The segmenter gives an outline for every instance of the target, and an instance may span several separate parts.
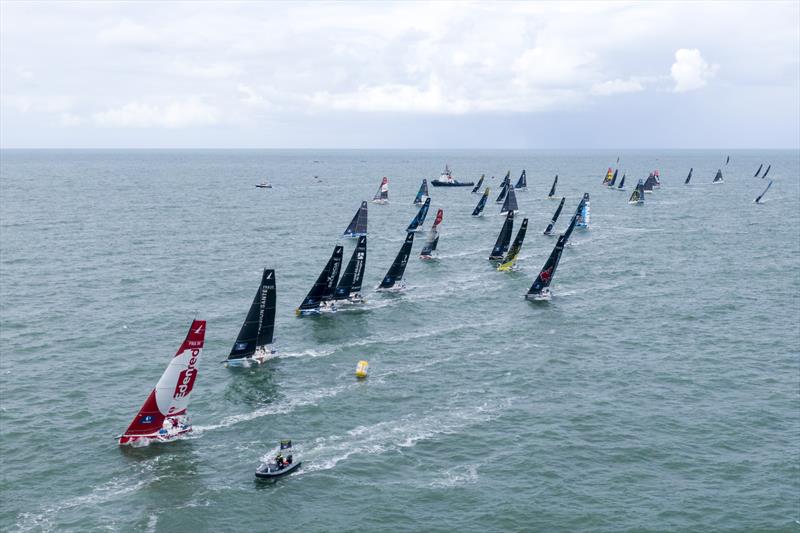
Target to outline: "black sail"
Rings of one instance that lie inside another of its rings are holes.
[[[252,302],[250,308],[230,353],[227,359],[239,359],[251,356],[255,353],[257,347],[271,344],[273,340],[276,303],[276,289],[275,272],[271,269],[264,269],[262,276],[261,283]]]
[[[723,176],[720,168],[718,170],[713,180],[713,183],[723,182]]]
[[[543,289],[549,287],[554,276],[566,243],[567,239],[566,235],[561,235],[558,240],[546,262],[539,274],[529,289],[527,295],[537,295],[542,293]]]
[[[361,205],[348,226],[343,235],[345,237],[356,237],[367,234],[368,205],[366,201],[362,201]]]
[[[556,174],[553,181],[551,188],[549,192],[548,197],[553,197],[555,194],[557,184],[558,180],[558,175]]]
[[[497,239],[489,258],[491,260],[501,260],[508,249],[513,229],[513,211],[508,212],[500,233]]]
[[[619,186],[618,184],[618,189],[623,189],[626,175],[624,172],[623,175],[621,179]]]
[[[763,175],[764,176],[761,176],[762,179],[766,178],[771,168],[771,163],[767,168]]]
[[[692,176],[693,168],[690,168],[690,170],[684,183],[687,184],[689,184]]]
[[[545,235],[552,235],[553,229],[558,218],[563,208],[565,201],[565,197],[562,197],[560,202],[553,216],[551,221],[548,225],[544,232]]]
[[[515,238],[505,257],[502,261],[504,263],[514,260],[518,255],[520,251],[527,231],[528,219],[524,218],[522,222]]]
[[[415,233],[408,232],[405,240],[393,263],[381,282],[378,288],[384,289],[393,287],[397,282],[401,281],[406,267],[413,243]]]
[[[527,188],[526,170],[524,168],[515,186],[516,189],[520,189]]]
[[[630,196],[629,203],[644,203],[644,185],[642,180],[640,179],[636,187]]]
[[[654,174],[651,173],[646,180],[643,185],[645,191],[647,191],[652,192],[656,184],[658,183],[656,178]]]
[[[510,187],[511,186],[504,181],[501,185],[501,190],[497,198],[496,199],[496,203],[500,203],[504,201],[505,198]]]
[[[334,295],[334,300],[340,300],[349,298],[351,294],[360,292],[362,283],[367,253],[367,240],[366,236],[361,236],[358,240],[355,248],[336,289]]]
[[[501,214],[513,211],[519,210],[516,198],[515,189],[508,186],[508,192],[505,199],[504,203],[501,209]]]
[[[472,190],[471,192],[473,193],[477,193],[482,185],[483,182],[486,175],[482,174],[478,182]]]
[[[754,177],[759,177],[759,175],[762,169],[763,165],[763,164],[764,163],[760,164],[755,174],[754,173]]]
[[[420,208],[418,212],[407,228],[406,232],[413,232],[417,231],[422,224],[423,224],[428,212],[430,205],[430,198],[427,198],[424,203]]]
[[[484,192],[475,208],[472,213],[472,216],[479,216],[483,210],[487,201],[491,188],[487,187]]]
[[[337,244],[328,262],[306,297],[300,305],[299,310],[306,310],[315,309],[319,307],[321,303],[332,298],[335,289],[337,285],[343,257],[343,246]]]
[[[771,186],[773,182],[774,181],[770,180],[767,186],[761,194],[755,199],[755,203],[760,203],[761,200],[763,196],[764,196]]]

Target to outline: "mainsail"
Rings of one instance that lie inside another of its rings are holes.
[[[427,198],[424,202],[420,209],[407,228],[407,232],[413,232],[417,231],[421,229],[421,225],[423,224],[428,212],[430,204],[430,198]]]
[[[582,228],[588,228],[590,220],[590,201],[589,194],[587,191],[583,196],[582,200],[579,205],[578,209],[576,213],[577,217],[575,225]]]
[[[477,193],[482,185],[483,182],[485,177],[485,174],[482,174],[479,180],[473,189],[472,188],[472,193]]]
[[[603,180],[602,185],[608,186],[612,180],[613,172],[611,167],[609,167],[605,176]]]
[[[617,188],[620,190],[624,189],[624,184],[626,175],[624,172],[623,175],[619,184]]]
[[[504,181],[501,184],[501,190],[497,198],[496,199],[496,203],[500,203],[504,201],[505,198],[510,187],[510,185]]]
[[[761,176],[762,179],[766,178],[771,168],[771,163],[767,168],[763,175],[764,176]]]
[[[490,193],[490,189],[491,188],[487,187],[484,192],[475,208],[472,213],[472,216],[480,216],[480,215],[484,208]]]
[[[629,199],[629,204],[640,204],[644,203],[644,184],[642,178],[638,182],[636,187],[632,193]]]
[[[185,422],[183,429],[176,429],[184,422],[190,397],[197,375],[197,362],[203,346],[206,326],[206,320],[193,320],[186,337],[177,352],[170,361],[167,368],[127,429],[119,438],[119,445],[131,444],[139,440],[159,439],[163,440],[191,430]]]
[[[618,174],[618,169],[615,169],[613,175],[612,180],[608,183],[608,187],[613,187],[616,181]]]
[[[692,176],[693,168],[693,166],[690,170],[684,183],[687,184],[689,184]]]
[[[360,293],[367,254],[367,240],[366,236],[360,236],[352,255],[344,271],[334,292],[334,300],[345,300]]]
[[[503,226],[490,255],[488,260],[502,260],[506,252],[507,252],[513,230],[513,211],[509,211],[506,216]]]
[[[358,237],[367,234],[368,206],[367,201],[362,201],[361,205],[354,216],[344,233],[342,237]]]
[[[726,161],[725,165],[726,164],[727,165],[729,163],[730,159],[730,155],[728,155]]]
[[[553,198],[555,194],[557,184],[558,180],[558,175],[556,174],[553,181],[551,188],[548,194],[548,198]]]
[[[553,229],[556,222],[561,212],[565,202],[565,197],[562,197],[558,207],[555,212],[550,223],[548,225],[544,232],[545,235],[552,235]]]
[[[518,206],[515,193],[515,189],[511,187],[508,187],[508,192],[505,199],[504,203],[501,209],[501,215],[510,212],[515,212],[519,210]]]
[[[763,164],[764,163],[760,164],[755,174],[754,173],[754,177],[759,177],[759,175],[762,169],[763,165]]]
[[[505,271],[511,270],[515,264],[525,237],[528,223],[528,219],[524,217],[517,234],[511,247],[502,261],[496,270]]]
[[[523,169],[521,174],[515,186],[516,189],[527,189],[526,169]]]
[[[296,311],[298,315],[305,311],[311,311],[318,310],[321,304],[332,299],[339,277],[343,256],[343,246],[337,244],[328,262],[304,300]]]
[[[647,192],[652,193],[655,186],[657,182],[655,175],[651,172],[648,176],[643,185],[644,191]]]
[[[372,200],[375,203],[388,203],[388,177],[383,177],[378,189]]]
[[[414,200],[414,205],[418,205],[423,204],[425,200],[429,198],[429,193],[427,179],[423,179],[422,183],[420,187]]]
[[[441,223],[443,218],[443,210],[439,208],[435,220],[430,230],[425,244],[420,254],[420,258],[431,258],[433,252],[437,249],[439,237],[438,227]]]
[[[713,183],[724,183],[723,176],[720,168],[718,170],[712,182]]]
[[[544,299],[549,296],[549,288],[558,265],[565,245],[568,238],[565,234],[560,236],[554,248],[540,272],[526,294],[526,299],[531,300]]]
[[[250,308],[229,355],[227,360],[250,358],[259,350],[272,343],[273,339],[276,304],[276,283],[274,269],[264,269],[262,276],[261,283],[251,304]]]
[[[760,203],[761,200],[763,196],[764,196],[771,186],[773,182],[774,181],[770,180],[767,186],[764,190],[754,201],[756,203]]]
[[[404,242],[393,263],[377,289],[386,289],[393,288],[397,283],[401,281],[406,267],[413,243],[415,233],[409,231]]]

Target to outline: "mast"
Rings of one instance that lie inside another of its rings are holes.
[[[427,179],[423,179],[422,183],[414,200],[414,205],[419,205],[424,202],[424,198],[428,198],[429,196],[428,186]]]
[[[274,269],[264,269],[260,285],[251,304],[250,308],[229,355],[228,360],[245,358],[250,357],[255,353],[257,348],[272,344],[273,338],[276,303],[276,283]]]
[[[763,175],[764,176],[761,176],[762,179],[766,178],[771,168],[771,163],[767,168]]]
[[[413,243],[415,232],[409,232],[402,246],[390,268],[378,287],[378,289],[388,289],[393,287],[402,280]]]
[[[513,267],[520,252],[526,233],[528,223],[528,219],[524,218],[522,222],[512,245],[502,262],[498,267],[498,270],[505,271],[509,270]]]
[[[482,185],[484,180],[485,174],[482,174],[478,182],[474,187],[471,192],[473,193],[477,193]]]
[[[436,249],[438,245],[439,236],[438,227],[441,223],[443,218],[443,210],[439,208],[435,220],[429,232],[426,243],[421,251],[420,256],[422,258],[430,258],[432,254]]]
[[[504,203],[501,209],[501,215],[511,211],[515,212],[519,210],[517,203],[515,192],[515,188],[508,187],[508,192],[505,199]]]
[[[523,169],[521,174],[515,186],[516,189],[527,189],[526,169]]]
[[[687,184],[689,184],[692,176],[693,168],[692,166],[686,178],[684,183]]]
[[[764,190],[754,201],[756,203],[760,203],[761,200],[763,196],[764,196],[771,186],[773,182],[774,181],[770,180],[767,186]]]
[[[626,175],[624,172],[620,182],[618,186],[618,189],[623,189]]]
[[[554,197],[558,180],[558,175],[556,174],[553,181],[548,197],[550,198]]]
[[[472,213],[472,216],[479,216],[483,210],[487,201],[488,197],[490,193],[490,188],[486,186],[486,188],[478,203]]]
[[[129,444],[141,438],[156,438],[168,417],[180,417],[186,414],[190,397],[197,375],[197,362],[203,347],[206,324],[206,320],[193,320],[185,339],[169,363],[166,369],[123,435],[119,437],[119,444]]]
[[[366,201],[362,201],[361,205],[343,234],[343,237],[357,237],[367,234],[368,205]]]
[[[353,294],[358,294],[361,289],[367,253],[367,240],[366,236],[360,236],[352,255],[336,288],[334,294],[334,300],[341,300],[348,299]]]
[[[509,211],[506,216],[503,226],[490,255],[488,260],[502,260],[503,256],[507,252],[513,228],[513,221],[514,213],[513,211]]]
[[[430,204],[430,198],[427,198],[407,228],[406,232],[414,232],[419,230],[421,225],[423,224],[428,212]]]
[[[754,177],[759,177],[759,175],[762,169],[763,165],[763,164],[764,163],[760,164],[755,174],[754,173]]]
[[[322,303],[331,299],[338,280],[341,267],[343,252],[343,246],[337,244],[329,260],[306,297],[296,311],[296,315],[304,311],[317,310]]]
[[[565,197],[562,197],[560,202],[553,216],[551,221],[548,225],[544,232],[544,235],[552,235],[552,231],[557,220],[561,212],[565,202]]]

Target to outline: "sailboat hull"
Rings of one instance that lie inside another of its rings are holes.
[[[170,442],[179,438],[192,431],[191,425],[185,425],[171,431],[163,430],[147,435],[139,435],[131,436],[123,435],[119,437],[119,445],[144,446],[154,443],[163,443]]]
[[[269,359],[273,357],[276,352],[277,351],[269,347],[259,347],[252,356],[242,358],[230,359],[224,361],[225,366],[231,368],[238,368],[236,367],[248,368],[254,365],[259,365],[264,363]]]
[[[535,294],[525,294],[525,300],[538,302],[539,301],[550,301],[552,297],[549,288],[543,290],[539,293]]]
[[[449,182],[435,179],[430,182],[435,187],[472,187],[476,184],[473,182],[459,182],[457,181]]]
[[[403,292],[406,288],[405,282],[401,280],[396,282],[392,287],[379,287],[375,289],[376,292],[395,293]]]

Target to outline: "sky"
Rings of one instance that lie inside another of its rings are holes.
[[[0,148],[414,148],[431,149],[800,148],[800,1],[778,2],[289,2],[0,2]]]

